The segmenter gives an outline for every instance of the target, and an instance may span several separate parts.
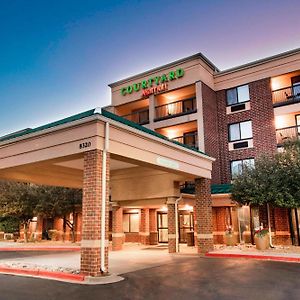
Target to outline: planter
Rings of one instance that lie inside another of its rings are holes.
[[[256,235],[254,236],[254,240],[256,245],[256,248],[259,250],[264,250],[269,249],[270,245],[269,236],[269,234],[267,234],[261,237],[259,237]]]
[[[227,247],[228,246],[235,246],[236,244],[236,238],[234,234],[225,234],[224,237],[224,241]]]
[[[52,240],[50,241],[56,241],[58,237],[58,233],[57,230],[53,229],[49,229],[51,230],[48,230],[48,234],[50,239]]]

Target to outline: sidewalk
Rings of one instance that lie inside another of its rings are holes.
[[[13,251],[11,252],[18,251],[49,251],[53,250],[58,251],[80,251],[80,243],[63,242],[53,241],[47,241],[22,243],[18,242],[9,241],[0,241],[0,252],[3,251],[7,252],[8,251]]]
[[[215,250],[210,252],[206,254],[207,257],[234,258],[249,258],[265,260],[269,260],[291,262],[296,262],[300,263],[300,247],[294,246],[275,246],[275,248],[271,248],[267,250],[257,250],[254,245],[248,244],[243,245],[233,246],[216,245]]]

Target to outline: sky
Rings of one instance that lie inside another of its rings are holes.
[[[34,127],[94,108],[110,105],[110,91],[108,84],[130,76],[196,53],[201,52],[206,56],[221,70],[300,47],[300,33],[299,0],[270,0],[208,1],[178,0],[148,1],[54,0],[0,0],[0,135],[30,127]]]

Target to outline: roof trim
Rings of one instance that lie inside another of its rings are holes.
[[[105,110],[106,109],[101,109],[101,114],[99,109],[95,108],[63,119],[40,126],[32,129],[28,129],[19,131],[0,137],[0,145],[5,144],[11,140],[20,139],[26,139],[26,135],[30,135],[30,137],[38,135],[39,133],[43,134],[42,131],[47,132],[52,129],[59,126],[66,126],[67,124],[82,120],[86,118],[97,116],[101,116],[130,127],[134,129],[160,139],[162,141],[168,142],[171,144],[176,145],[187,150],[200,154],[213,161],[216,160],[205,153],[198,150],[197,149],[169,139],[167,137],[156,132],[124,118],[116,115]]]
[[[295,55],[296,54],[300,54],[300,48],[298,48],[284,52],[271,56],[267,57],[257,60],[244,64],[231,68],[221,71],[216,72],[214,75],[214,77],[218,77],[224,75],[225,75],[236,72],[246,69],[261,65],[269,62],[284,58]]]
[[[215,72],[219,72],[220,70],[205,56],[200,52],[193,55],[180,59],[164,65],[146,71],[120,80],[109,84],[107,85],[112,88],[123,84],[127,82],[144,76],[149,75],[149,73],[154,73],[172,66],[177,65],[199,58],[203,61]]]

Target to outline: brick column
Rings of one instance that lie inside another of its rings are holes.
[[[114,251],[121,250],[122,248],[124,238],[123,227],[123,208],[117,205],[113,205],[112,216],[112,250]]]
[[[157,222],[157,214],[156,209],[150,209],[149,212],[149,221],[150,239],[150,245],[157,245],[158,243],[158,239]]]
[[[196,190],[195,197],[196,214],[197,222],[197,246],[199,254],[204,254],[212,250],[213,250],[213,237],[212,214],[212,208],[211,189],[210,180],[203,178],[196,178],[195,183]]]
[[[176,251],[176,236],[175,211],[175,200],[173,199],[168,199],[167,203],[168,213],[168,247],[169,253],[175,253]]]
[[[82,230],[81,253],[81,273],[90,276],[99,276],[102,274],[100,267],[101,259],[100,261],[101,215],[101,203],[102,191],[101,187],[102,173],[102,150],[93,150],[84,153],[83,187],[82,214]],[[108,213],[109,207],[108,203],[109,195],[109,155],[107,155],[107,160],[106,203],[106,220],[105,225],[106,229],[105,244],[105,267],[107,273],[108,265]]]
[[[140,242],[145,245],[149,245],[150,243],[149,238],[150,234],[149,225],[149,208],[143,208],[145,209],[141,209],[141,214],[140,231],[139,233],[140,237]]]

